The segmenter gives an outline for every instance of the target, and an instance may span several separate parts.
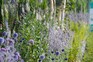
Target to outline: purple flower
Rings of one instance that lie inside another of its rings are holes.
[[[40,58],[42,60],[46,59],[45,58],[45,55],[40,55],[39,59]]]
[[[13,46],[15,42],[14,40],[10,38],[6,38],[6,42],[9,46]]]
[[[15,38],[19,37],[18,36],[18,33],[14,33],[13,36]]]
[[[65,60],[68,60],[66,57]]]
[[[51,51],[52,54],[55,52]]]
[[[17,52],[13,53],[18,56],[19,58],[20,56],[19,52]]]
[[[64,49],[62,49],[62,52],[64,52]]]
[[[30,39],[29,42],[30,43],[33,45],[34,45],[34,40],[32,39]]]
[[[14,45],[14,40],[13,39],[9,39],[9,45]]]
[[[42,60],[37,61],[40,62],[42,62]]]
[[[21,58],[21,62],[24,62],[23,58],[22,60]]]
[[[2,56],[0,56],[0,62],[4,62],[4,60]]]
[[[58,56],[60,53],[61,52],[57,51],[54,53]]]
[[[53,61],[54,59],[55,58],[50,59]]]
[[[14,4],[15,2],[15,0],[11,0],[11,3]]]
[[[7,36],[8,33],[4,31],[2,34],[3,36]]]
[[[6,52],[8,50],[5,48],[1,48],[1,51]]]
[[[25,38],[22,38],[22,40],[25,40]]]
[[[25,40],[25,38],[23,38],[19,41],[21,42]]]
[[[0,44],[4,43],[4,38],[0,37]]]
[[[19,58],[18,55],[15,55],[14,58],[16,60],[20,59]]]

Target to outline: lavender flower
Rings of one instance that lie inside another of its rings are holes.
[[[40,62],[42,62],[42,60],[37,61]]]
[[[21,61],[22,62],[24,62],[23,58]]]
[[[0,62],[4,62],[4,60],[2,56],[0,56]]]
[[[25,40],[25,38],[22,38],[22,40]]]
[[[3,36],[7,36],[7,32],[4,31],[2,34]]]
[[[25,40],[25,38],[23,38],[19,41],[21,42]]]
[[[54,59],[55,58],[50,59],[53,61]]]
[[[17,52],[13,53],[18,56],[19,58],[20,56],[19,52]]]
[[[13,39],[9,39],[9,45],[13,46],[14,44],[14,40]]]
[[[45,58],[45,55],[43,54],[42,56],[41,54],[39,58],[42,60],[46,59]]]
[[[57,51],[54,53],[58,56],[60,53],[61,52]]]
[[[5,48],[1,48],[1,51],[6,52],[8,50]]]
[[[62,52],[64,52],[64,49],[62,49]]]
[[[34,40],[32,39],[30,39],[29,42],[30,43],[33,45],[34,45]]]
[[[0,44],[3,44],[4,42],[4,38],[2,37],[0,37]]]
[[[18,36],[18,33],[14,33],[13,36],[15,38],[19,37]]]
[[[66,57],[65,60],[68,60]]]
[[[20,59],[19,58],[18,55],[15,55],[14,58],[16,60]]]
[[[51,51],[52,54],[55,52]]]

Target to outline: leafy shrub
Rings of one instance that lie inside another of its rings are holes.
[[[80,52],[79,46],[80,47],[82,41],[85,40],[85,39],[87,35],[87,28],[88,30],[86,23],[85,25],[82,23],[78,23],[70,22],[73,24],[70,25],[70,29],[74,31],[74,37],[72,41],[72,46],[69,53],[69,62],[72,62],[77,61],[77,57]],[[79,58],[81,59],[80,56]]]
[[[24,24],[21,24],[21,28],[19,30],[20,34],[20,38],[18,39],[22,42],[16,44],[16,46],[17,50],[21,52],[20,54],[21,54],[23,59],[24,59],[25,62],[35,62],[39,61],[39,59],[40,55],[45,54],[47,52],[48,48],[48,41],[47,43],[48,39],[48,30],[47,26],[42,23],[38,20],[37,21],[34,17],[32,18],[31,19],[29,13],[24,19],[22,23]],[[26,39],[24,40],[20,39],[22,38]]]

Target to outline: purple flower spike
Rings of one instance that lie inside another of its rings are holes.
[[[45,55],[40,55],[40,59],[43,60],[45,59]]]
[[[61,52],[57,51],[54,53],[58,56],[60,53]]]
[[[29,42],[30,43],[34,45],[34,40],[32,39],[30,39]]]
[[[4,43],[4,38],[0,37],[0,44]]]
[[[19,37],[18,36],[18,33],[14,33],[13,36],[15,38]]]

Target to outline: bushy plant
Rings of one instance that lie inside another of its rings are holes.
[[[20,54],[21,53],[17,51],[15,47],[15,43],[17,42],[17,38],[18,34],[17,33],[13,35],[15,36],[11,38],[6,38],[7,34],[8,36],[7,32],[3,32],[2,36],[3,34],[3,37],[0,37],[0,62],[23,62],[25,61],[21,58]],[[16,36],[16,34],[17,34],[17,35]]]
[[[31,18],[30,17],[29,13],[24,19],[22,23],[24,24],[21,24],[21,28],[19,30],[20,35],[18,36],[20,36],[19,40],[22,41],[18,44],[17,42],[16,46],[17,50],[21,52],[20,54],[21,54],[23,59],[24,59],[25,62],[38,62],[40,58],[39,59],[40,55],[45,54],[46,54],[46,53],[48,49],[48,41],[47,43],[48,39],[48,30],[47,26],[43,24],[43,23],[38,20],[35,19],[35,17]],[[24,38],[24,40],[20,39],[23,38]]]
[[[74,37],[72,41],[72,45],[71,49],[69,53],[69,62],[72,62],[77,61],[78,54],[80,53],[80,49],[79,48],[81,44],[82,41],[87,39],[85,39],[87,35],[87,31],[88,27],[87,29],[87,24],[84,25],[83,23],[77,23],[71,22],[72,24],[71,23],[70,28],[73,32],[74,30]],[[80,59],[82,58],[80,57],[79,57]]]
[[[93,46],[93,32],[89,32],[88,30],[89,34],[88,32],[87,42],[86,49],[83,57],[82,62],[92,62],[93,60],[93,56],[92,58],[93,54],[93,48],[92,50]]]

